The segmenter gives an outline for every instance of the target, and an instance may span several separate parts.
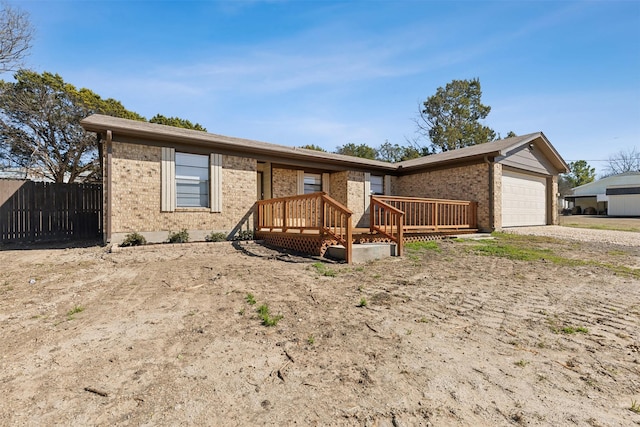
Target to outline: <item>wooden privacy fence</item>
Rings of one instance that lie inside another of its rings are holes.
[[[26,242],[101,238],[103,233],[102,198],[102,184],[82,184],[50,183],[9,180],[0,180],[0,242]]]
[[[333,237],[345,247],[346,255],[346,261],[350,264],[352,256],[352,225],[351,220],[352,212],[341,204],[333,199],[323,192],[257,201],[257,231],[296,232],[302,233],[312,232]]]

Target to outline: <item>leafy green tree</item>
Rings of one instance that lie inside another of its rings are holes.
[[[417,149],[413,147],[409,146],[401,146],[398,144],[391,144],[387,139],[377,150],[377,159],[380,160],[394,163],[419,157],[421,156],[421,152]]]
[[[161,124],[165,125],[182,128],[196,130],[205,132],[208,130],[198,123],[193,123],[186,119],[182,119],[177,117],[166,117],[160,114],[157,114],[148,121],[151,123]]]
[[[570,162],[569,165],[570,172],[566,176],[567,179],[572,188],[586,184],[594,181],[595,177],[595,168],[589,166],[589,164],[584,160],[579,160],[574,162]]]
[[[363,158],[374,160],[378,157],[378,150],[365,144],[361,144],[357,145],[353,143],[348,143],[343,146],[339,146],[336,150],[336,153],[346,155]]]
[[[98,153],[95,134],[85,132],[80,125],[80,120],[94,113],[98,113],[145,121],[144,117],[125,109],[120,102],[113,99],[104,100],[88,89],[79,89],[64,81],[59,75],[46,72],[40,74],[27,70],[20,70],[14,76],[15,82],[0,81],[0,157],[10,161],[14,165],[36,169],[55,182],[74,182],[81,174],[88,173],[96,176],[99,168]]]
[[[300,148],[317,151],[324,152],[326,152],[326,150],[319,146],[312,144],[308,144],[298,147]]]
[[[31,46],[31,41],[33,37],[33,30],[27,13],[11,7],[6,2],[0,3],[0,73],[10,71],[14,71],[21,66],[23,60]]]
[[[558,191],[562,197],[563,196],[570,195],[571,193],[571,189],[573,188],[572,181],[569,179],[568,174],[561,174],[558,178]]]
[[[478,78],[470,80],[454,80],[447,84],[445,88],[439,87],[435,94],[425,101],[419,111],[419,117],[415,120],[419,136],[430,139],[433,152],[447,151],[492,141],[496,138],[496,133],[490,128],[481,124],[480,120],[485,119],[492,108],[482,104],[481,99],[482,94],[480,82]]]
[[[518,135],[515,132],[511,131],[509,131],[505,138],[510,138],[515,137]]]

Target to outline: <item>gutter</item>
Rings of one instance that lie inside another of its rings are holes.
[[[112,130],[106,130],[106,178],[106,189],[107,201],[104,207],[104,219],[105,217],[104,225],[105,229],[104,234],[104,244],[111,242],[112,226],[111,216],[112,212]],[[105,178],[103,174],[103,180]]]

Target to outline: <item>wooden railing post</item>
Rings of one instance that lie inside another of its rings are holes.
[[[402,256],[403,254],[404,240],[404,213],[401,214],[397,216],[399,221],[398,225],[398,229],[397,252],[398,250],[397,256]]]
[[[283,231],[286,231],[287,230],[288,222],[288,201],[284,199],[283,204],[282,219],[283,223],[282,227]]]
[[[369,203],[370,209],[370,232],[374,232],[374,217],[376,210],[376,206],[374,203],[375,200],[373,195],[370,195],[370,205]]]
[[[347,264],[351,264],[353,259],[353,245],[352,234],[353,230],[352,229],[352,218],[350,214],[345,216],[346,225],[345,246],[345,260]]]
[[[437,201],[433,203],[433,222],[436,232],[438,229],[438,220],[439,214],[438,216],[439,209],[439,205]]]
[[[320,197],[319,203],[320,215],[320,226],[323,234],[325,234],[326,231],[325,231],[328,226],[331,224],[327,224],[326,219],[325,205],[325,201],[323,197]]]

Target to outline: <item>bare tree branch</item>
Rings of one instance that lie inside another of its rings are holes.
[[[13,8],[3,1],[0,5],[0,73],[11,71],[17,71],[23,64],[23,60],[31,47],[31,43],[34,32],[27,13]]]
[[[608,164],[605,174],[606,176],[619,174],[627,172],[640,172],[640,152],[637,147],[633,147],[626,150],[622,150],[614,155],[609,157]]]

